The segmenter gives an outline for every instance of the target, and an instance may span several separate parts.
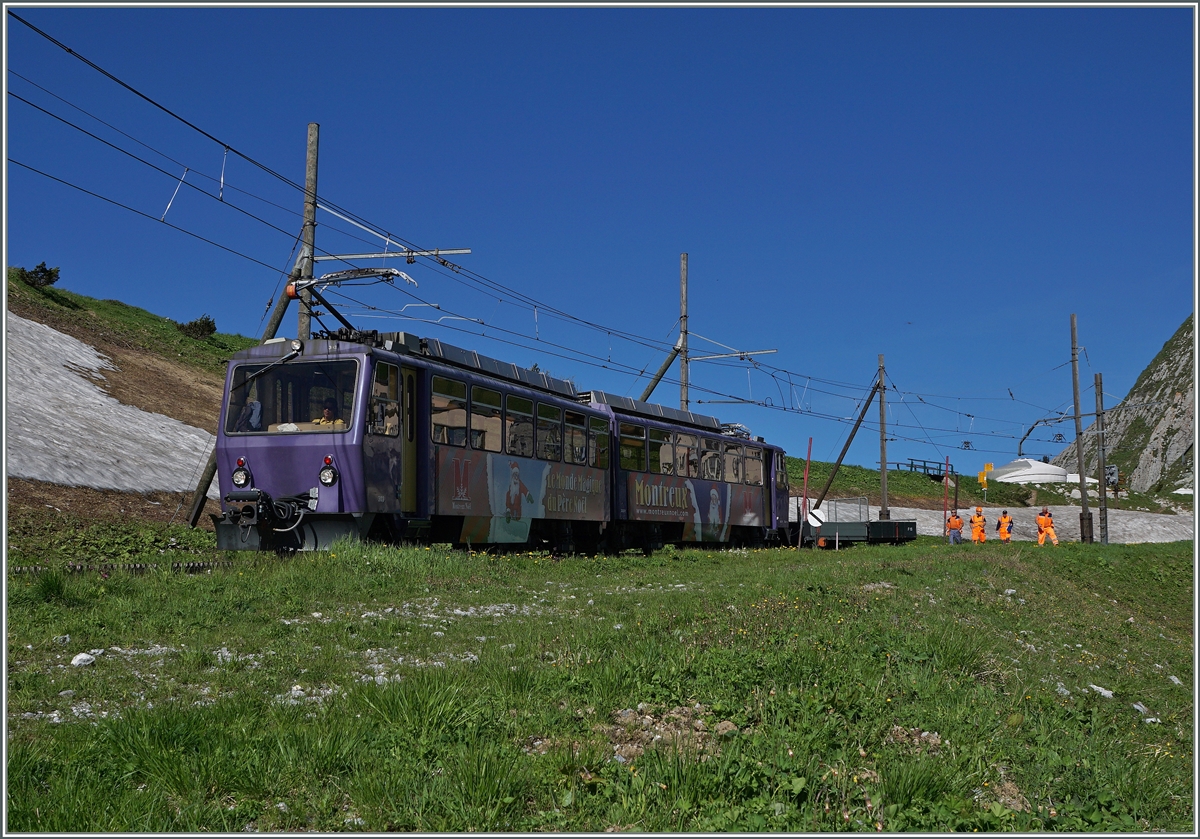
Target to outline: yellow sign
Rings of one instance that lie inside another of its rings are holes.
[[[991,463],[986,463],[984,466],[984,473],[988,472],[993,471],[993,464]]]

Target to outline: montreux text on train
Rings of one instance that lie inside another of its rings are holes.
[[[788,491],[783,449],[751,436],[743,426],[723,425],[714,418],[597,391],[577,392],[572,382],[410,334],[343,331],[308,341],[279,339],[236,353],[229,364],[216,447],[223,514],[214,517],[220,549],[310,550],[327,548],[340,537],[472,545],[527,545],[562,552],[651,550],[669,543],[763,544],[787,539]]]

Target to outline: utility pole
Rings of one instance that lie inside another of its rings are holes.
[[[682,253],[680,257],[680,303],[681,307],[680,326],[679,355],[681,364],[680,387],[680,408],[685,411],[689,411],[689,400],[688,387],[689,381],[688,358],[688,317],[687,296],[688,274],[688,253]]]
[[[298,277],[300,281],[313,279],[313,271],[315,239],[319,124],[309,122],[307,140],[304,216],[301,250],[297,261]],[[297,338],[301,340],[309,340],[311,333],[312,292],[310,288],[303,288],[300,292]]]
[[[315,225],[316,149],[317,124],[313,123],[309,125],[308,142],[308,163],[306,177],[310,187],[307,191],[312,197],[313,224],[308,223],[310,219],[307,195],[305,209],[305,222],[302,238],[308,245],[308,277],[312,277],[312,243],[311,232]],[[217,472],[215,447],[209,457],[193,495],[188,521],[190,527],[195,528],[199,523],[207,498],[207,493]],[[277,302],[260,340],[260,345],[275,337],[290,302],[286,285]],[[293,282],[303,274],[302,261],[306,258],[303,246],[289,279]],[[307,331],[308,321],[302,302],[301,311],[301,321]],[[306,339],[308,335],[306,330],[303,334]]]
[[[1103,401],[1102,384],[1102,373],[1096,372],[1094,378],[1094,383],[1096,398],[1096,419],[1098,455],[1098,473],[1100,493],[1099,514],[1100,542],[1104,545],[1108,545],[1107,496],[1106,469],[1105,457]]]
[[[890,521],[890,512],[888,507],[887,484],[887,453],[885,393],[886,392],[885,381],[884,354],[879,354],[878,358],[879,362],[878,383],[880,419],[880,452],[881,474],[880,480],[881,490],[881,501],[879,515],[879,521]]]
[[[1082,509],[1080,515],[1080,542],[1093,543],[1092,519],[1089,507],[1083,456],[1083,442],[1080,403],[1078,369],[1077,316],[1073,312],[1070,317],[1071,329],[1071,357],[1074,401],[1074,416],[1076,439],[1077,465]]]

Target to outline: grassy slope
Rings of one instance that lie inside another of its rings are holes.
[[[201,575],[9,578],[8,829],[17,831],[468,830],[810,831],[1191,830],[1194,755],[1191,545],[953,547],[921,538],[906,547],[861,546],[842,552],[677,552],[588,560],[352,546],[286,559],[239,555],[235,567]],[[705,724],[682,755],[653,748],[615,762],[614,749],[649,737],[640,719],[666,725],[681,706]],[[107,648],[92,667],[68,666],[76,651]],[[160,561],[197,556],[151,544],[143,555]],[[738,729],[723,738],[711,734],[726,720]],[[1144,723],[1136,701],[1160,722]],[[621,709],[641,709],[622,723]],[[1104,700],[1091,683],[1115,693]]]
[[[224,362],[236,351],[257,344],[256,340],[235,334],[216,333],[205,340],[190,339],[177,329],[174,321],[116,300],[100,300],[53,287],[37,289],[11,279],[7,284],[8,309],[23,317],[40,322],[93,345],[106,344],[137,351],[191,367],[200,373],[224,378]]]

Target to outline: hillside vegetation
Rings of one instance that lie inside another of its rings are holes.
[[[16,315],[44,324],[91,346],[111,358],[118,369],[105,372],[95,383],[110,395],[124,403],[150,412],[159,413],[215,434],[227,359],[239,350],[256,344],[257,340],[240,335],[216,332],[201,340],[185,335],[175,321],[116,300],[99,300],[55,287],[35,288],[10,278],[7,283],[8,309]]]

